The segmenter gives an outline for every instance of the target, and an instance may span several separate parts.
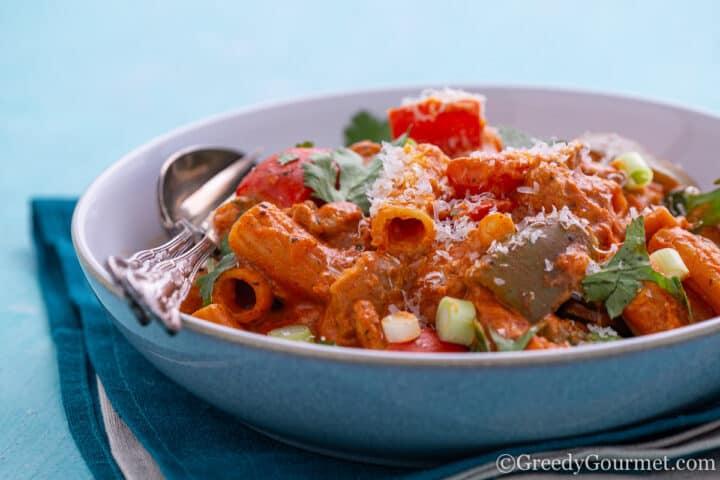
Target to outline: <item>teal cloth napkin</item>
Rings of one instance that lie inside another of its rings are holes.
[[[512,447],[423,471],[405,470],[338,460],[287,446],[258,434],[231,417],[189,393],[165,377],[132,348],[120,334],[90,289],[80,268],[70,237],[70,226],[75,200],[50,198],[32,200],[33,235],[38,263],[38,277],[46,306],[51,334],[56,346],[63,404],[72,435],[86,463],[97,479],[123,478],[111,454],[103,425],[95,379],[99,375],[113,407],[154,459],[168,479],[201,478],[257,478],[270,479],[293,478],[379,478],[430,479],[443,478],[495,460],[502,453],[521,454],[592,445],[614,444],[653,437],[720,418],[720,402],[704,408],[609,432]]]

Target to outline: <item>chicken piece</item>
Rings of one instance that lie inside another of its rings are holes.
[[[385,349],[386,343],[380,319],[372,303],[366,300],[358,300],[353,306],[352,318],[354,323],[356,336],[361,347],[369,349]]]
[[[544,338],[555,344],[563,344],[576,345],[582,342],[586,339],[588,332],[587,326],[580,322],[572,320],[560,318],[553,314],[549,314],[544,319],[544,327],[540,330],[539,335]]]
[[[518,313],[506,307],[499,302],[490,290],[478,285],[470,285],[468,289],[468,294],[467,299],[473,302],[475,307],[478,321],[486,328],[491,328],[506,338],[514,339],[524,334],[530,327],[528,320]]]
[[[521,217],[543,211],[548,212],[566,206],[573,214],[589,222],[601,249],[607,250],[624,238],[626,224],[625,219],[628,208],[622,187],[615,182],[596,176],[586,175],[578,169],[571,169],[549,163],[542,163],[529,172],[525,184],[528,188],[532,185],[533,193],[518,192],[517,196],[520,207],[514,212]],[[534,192],[536,184],[538,192]]]
[[[666,192],[680,185],[697,185],[682,167],[659,159],[650,153],[647,149],[637,142],[614,133],[594,132],[587,132],[575,140],[585,143],[590,149],[590,156],[597,162],[604,164],[610,163],[616,157],[628,152],[639,152],[653,170],[655,182],[659,183]]]
[[[312,234],[331,247],[342,249],[349,249],[362,244],[358,231],[358,225],[363,217],[362,209],[355,204],[348,202],[333,202],[325,204],[319,208],[311,201],[307,201],[295,205],[288,210],[292,219]]]
[[[562,144],[544,149],[539,148],[527,150],[507,150],[497,153],[479,153],[472,156],[456,158],[450,161],[447,170],[447,176],[451,185],[461,194],[467,191],[474,192],[492,192],[498,199],[514,192],[517,187],[525,183],[529,171],[544,163],[575,167],[578,163],[583,153],[583,146],[577,142],[569,144]]]
[[[358,338],[354,319],[354,310],[356,303],[363,300],[367,301],[374,307],[376,312],[383,314],[388,310],[389,305],[403,305],[403,291],[406,286],[404,276],[409,273],[396,258],[374,252],[363,252],[353,266],[343,271],[329,289],[329,299],[325,313],[318,325],[319,334],[329,340],[343,346],[360,346],[360,339]]]
[[[242,214],[254,204],[249,198],[240,197],[232,201],[226,203],[217,208],[215,212],[213,213],[212,222],[218,237],[222,238],[229,233],[233,225]]]
[[[366,164],[376,155],[382,150],[382,146],[378,143],[368,140],[362,140],[364,141],[357,142],[352,145],[348,148],[363,157]]]

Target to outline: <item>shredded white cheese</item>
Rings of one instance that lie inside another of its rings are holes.
[[[611,327],[602,327],[592,324],[588,323],[587,326],[589,330],[597,335],[601,338],[610,338],[619,336],[617,332]]]
[[[442,258],[448,261],[452,261],[453,259],[451,255],[446,251],[441,249],[439,249],[435,251],[433,261],[437,262],[439,258]]]
[[[535,193],[532,187],[524,186],[520,186],[516,189],[518,193],[525,194],[533,194]]]
[[[477,227],[477,222],[465,216],[460,216],[455,218],[451,217],[441,221],[437,221],[435,225],[436,231],[436,237],[435,239],[437,243],[444,244],[461,241],[467,238],[468,234]]]
[[[383,166],[383,170],[380,175],[369,189],[367,195],[371,203],[370,211],[371,215],[375,214],[383,203],[385,203],[392,193],[394,199],[411,203],[421,197],[434,194],[434,190],[426,173],[421,166],[412,161],[412,156],[407,154],[403,148],[394,146],[388,142],[383,142],[381,151],[378,156]],[[405,179],[413,180],[406,183]]]
[[[483,104],[484,104],[487,98],[482,95],[468,92],[461,90],[446,87],[442,89],[426,89],[422,91],[418,97],[407,97],[402,100],[402,105],[405,106],[421,103],[429,99],[435,99],[444,103],[449,103],[457,101],[471,99],[476,100]]]
[[[589,222],[576,216],[564,205],[560,210],[554,207],[551,213],[545,213],[544,210],[535,216],[527,217],[518,224],[518,233],[514,234],[509,240],[503,243],[493,241],[488,250],[490,254],[496,253],[505,254],[529,243],[535,244],[539,239],[544,237],[543,231],[538,228],[551,222],[558,222],[563,228],[568,229],[573,226],[583,229],[587,228]]]

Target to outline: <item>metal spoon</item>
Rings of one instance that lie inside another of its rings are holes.
[[[192,147],[175,153],[164,162],[158,181],[158,198],[163,228],[176,235],[163,245],[149,250],[141,251],[127,258],[112,256],[108,258],[109,269],[124,291],[140,322],[146,325],[155,317],[172,333],[180,329],[179,306],[191,287],[191,281],[203,263],[215,249],[218,240],[208,227],[212,213],[226,199],[232,195],[240,179],[249,172],[260,152],[245,155],[236,151],[213,147]],[[203,235],[197,244],[195,240],[199,235]]]
[[[177,152],[169,157],[162,166],[157,184],[157,194],[162,225],[169,233],[176,233],[178,229],[178,222],[187,221],[196,227],[229,196],[233,193],[239,181],[249,170],[252,165],[252,158],[257,154],[252,154],[246,158],[244,153],[225,148],[193,146]]]

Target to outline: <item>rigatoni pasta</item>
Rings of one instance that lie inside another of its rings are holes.
[[[389,122],[395,138],[371,137],[385,130],[379,121],[363,139],[363,123],[346,130],[348,148],[319,148],[306,141],[267,158],[240,183],[235,198],[214,213],[214,231],[223,239],[217,254],[204,268],[181,310],[210,322],[285,339],[358,348],[435,352],[486,352],[569,347],[671,330],[720,314],[720,249],[712,239],[720,239],[720,190],[702,195],[645,151],[623,151],[617,145],[637,145],[614,134],[587,134],[566,142],[538,139],[522,132],[487,126],[483,97],[456,91],[427,92],[390,111]]]

